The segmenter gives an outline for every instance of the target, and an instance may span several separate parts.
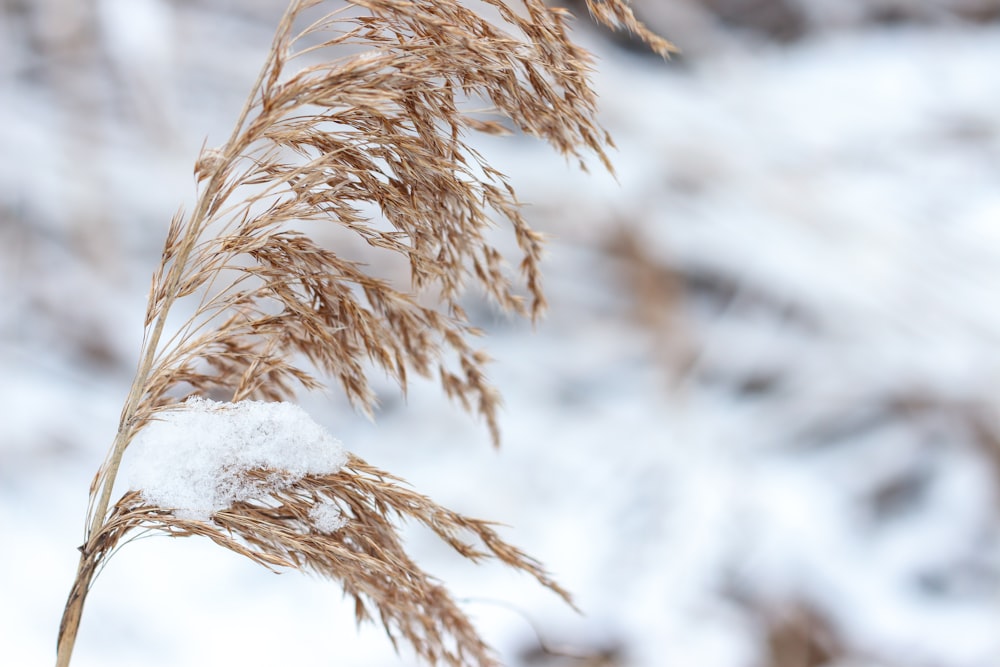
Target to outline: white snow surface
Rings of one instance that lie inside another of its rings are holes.
[[[336,474],[347,461],[344,447],[299,406],[288,402],[241,401],[234,403],[219,402],[193,396],[177,407],[161,412],[137,434],[126,453],[124,473],[130,489],[140,491],[144,499],[151,504],[175,510],[178,516],[208,521],[212,513],[232,506],[235,502],[259,500],[292,485],[306,475]],[[324,532],[333,532],[336,519],[327,507],[315,519]],[[263,480],[249,479],[245,473],[253,469],[268,472]]]

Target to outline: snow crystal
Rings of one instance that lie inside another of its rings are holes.
[[[339,507],[334,502],[325,502],[312,507],[308,515],[314,529],[321,533],[328,534],[334,533],[344,526],[347,522]]]
[[[290,486],[307,474],[323,475],[338,472],[346,462],[347,455],[343,446],[301,408],[291,403],[244,401],[236,403],[217,402],[195,397],[174,409],[161,413],[138,433],[129,448],[126,460],[126,478],[131,489],[139,490],[147,503],[172,509],[185,518],[206,520],[215,512],[231,506],[234,502],[259,499]],[[317,527],[331,527],[335,521],[328,509],[318,514]],[[248,479],[245,473],[250,470],[269,470],[264,479]]]

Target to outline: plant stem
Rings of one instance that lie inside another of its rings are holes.
[[[253,139],[243,129],[267,74],[275,64],[275,54],[281,41],[287,36],[294,18],[301,8],[301,2],[293,0],[284,14],[268,58],[263,66],[240,114],[232,135],[225,146],[223,162],[216,167],[198,201],[197,208],[191,217],[181,246],[168,274],[160,311],[152,330],[144,342],[141,361],[126,401],[115,438],[107,459],[98,474],[94,490],[99,493],[88,520],[85,544],[80,548],[81,556],[76,576],[65,607],[58,635],[56,667],[69,667],[87,594],[104,552],[97,548],[99,535],[105,524],[115,481],[126,449],[134,436],[136,420],[154,364],[169,310],[176,299],[188,260],[206,223],[214,200],[226,178],[227,167]]]
[[[58,638],[56,667],[68,667],[70,662],[79,626],[85,600],[96,566],[96,562],[86,554],[87,546],[84,546],[77,574],[62,616]]]
[[[86,543],[81,549],[82,554],[78,572],[65,607],[57,647],[57,667],[68,667],[75,641],[86,596],[101,556],[94,546],[105,521],[113,488],[124,453],[134,434],[135,419],[151,373],[169,309],[176,298],[184,267],[197,239],[198,226],[194,222],[205,217],[209,204],[209,197],[203,195],[175,263],[171,267],[162,308],[151,333],[145,342],[141,364],[132,384],[109,457],[98,475],[99,496],[89,520]],[[205,192],[211,192],[221,178],[217,171]]]
[[[131,427],[139,402],[140,389],[149,373],[156,345],[162,332],[162,324],[158,322],[143,362],[129,396],[108,462],[99,474],[99,480],[102,485],[101,494],[88,527],[86,543],[80,547],[81,555],[76,576],[64,609],[58,637],[56,667],[68,667],[75,643],[85,600],[102,555],[96,549],[97,539],[103,526],[110,501],[110,496],[124,450],[131,438]]]

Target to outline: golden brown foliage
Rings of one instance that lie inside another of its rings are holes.
[[[86,594],[95,571],[131,531],[142,526],[177,535],[201,535],[269,567],[307,568],[339,581],[356,602],[359,620],[378,616],[394,640],[404,639],[427,661],[460,665],[492,663],[489,651],[445,589],[425,575],[403,551],[393,519],[410,518],[426,525],[462,555],[473,560],[489,556],[528,573],[569,600],[536,562],[501,540],[488,524],[447,511],[355,458],[339,474],[304,478],[261,503],[239,503],[203,522],[177,517],[172,508],[151,507],[132,491],[111,507],[110,495],[123,454],[139,428],[190,394],[239,399],[286,400],[333,377],[356,407],[370,413],[376,401],[367,376],[374,365],[406,388],[409,373],[439,378],[444,391],[466,409],[481,414],[496,442],[498,395],[485,379],[487,356],[469,343],[477,333],[459,303],[468,286],[475,285],[498,307],[535,319],[545,307],[539,272],[542,238],[526,224],[511,185],[466,142],[475,131],[498,134],[516,130],[537,136],[582,165],[585,151],[593,153],[610,169],[604,149],[611,141],[595,121],[596,99],[588,79],[590,56],[568,38],[565,11],[524,0],[516,10],[501,0],[485,0],[497,18],[489,21],[456,0],[351,0],[340,11],[313,15],[321,0],[295,0],[284,15],[265,64],[227,143],[201,153],[195,168],[200,191],[193,212],[173,219],[150,293],[140,365],[124,408],[117,437],[93,484],[87,539],[60,633],[59,665],[68,664]],[[331,225],[405,261],[410,284],[401,286],[321,245],[313,232]],[[641,27],[622,0],[587,3],[598,20],[634,31],[664,55],[672,47]],[[517,280],[488,236],[496,218],[509,222],[519,253]],[[321,502],[336,502],[350,521],[331,535],[310,529],[309,510]],[[167,319],[176,303],[190,299],[192,316],[168,337]]]
[[[184,383],[197,393],[277,400],[291,397],[297,386],[315,387],[319,383],[294,361],[300,355],[339,383],[356,406],[370,412],[375,400],[366,376],[366,363],[379,365],[405,389],[408,371],[439,378],[447,394],[483,415],[496,442],[497,395],[482,373],[486,356],[470,347],[471,327],[458,301],[469,281],[477,284],[499,307],[536,318],[545,306],[539,271],[541,236],[526,225],[507,179],[485,162],[464,140],[471,131],[505,132],[503,124],[463,109],[484,100],[522,131],[544,138],[561,152],[582,160],[581,150],[592,150],[610,168],[604,149],[609,140],[595,122],[596,100],[587,80],[589,56],[567,38],[564,13],[527,2],[528,18],[521,18],[500,1],[491,3],[521,36],[515,37],[459,4],[366,0],[352,3],[371,12],[357,17],[328,16],[295,35],[291,30],[298,8],[286,16],[243,120],[225,147],[204,151],[195,169],[203,188],[195,215],[175,219],[152,290],[146,326],[159,322],[176,299],[206,290],[227,269],[240,274],[201,306],[171,351],[157,361],[138,412],[142,416],[171,398],[169,392]],[[402,255],[409,265],[412,283],[403,290],[319,245],[300,229],[312,222],[345,227],[372,246]],[[501,254],[486,238],[496,215],[512,224],[527,295],[517,294]],[[283,76],[287,65],[306,53],[352,48],[366,49]],[[600,2],[592,7],[598,17],[642,30],[624,4]],[[436,301],[430,308],[417,301],[420,294],[431,294]]]
[[[148,527],[175,536],[201,535],[266,567],[306,569],[339,581],[345,593],[354,599],[357,621],[381,620],[394,644],[401,638],[432,664],[443,662],[453,666],[495,664],[491,653],[446,589],[418,567],[404,551],[394,520],[411,519],[427,527],[464,557],[476,561],[491,557],[529,574],[570,602],[569,595],[547,576],[540,564],[503,541],[487,522],[470,519],[436,505],[433,501],[402,486],[400,480],[352,456],[344,469],[332,475],[303,477],[292,486],[262,501],[240,502],[214,514],[209,522],[177,517],[172,510],[146,504],[140,492],[129,492],[117,504],[108,522],[103,526],[94,542],[103,553],[115,548],[127,533]],[[309,513],[314,507],[334,502],[346,522],[330,534],[316,529]],[[262,480],[282,471],[256,470],[248,475]]]

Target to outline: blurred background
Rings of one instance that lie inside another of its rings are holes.
[[[512,178],[533,225],[551,236],[546,270],[551,312],[535,329],[480,308],[496,383],[505,396],[503,449],[491,450],[486,429],[441,398],[435,384],[416,384],[405,402],[387,382],[375,424],[351,412],[340,395],[305,397],[302,403],[350,449],[451,508],[504,523],[504,535],[544,562],[577,599],[578,615],[533,583],[495,567],[469,568],[422,531],[409,535],[419,561],[450,585],[510,667],[995,667],[1000,664],[1000,316],[1000,0],[634,0],[637,14],[684,51],[667,64],[580,18],[578,38],[595,52],[603,121],[615,138],[617,178],[578,172],[528,137],[482,141],[482,151]],[[194,197],[192,166],[201,146],[223,143],[270,43],[283,0],[0,0],[0,576],[0,664],[50,664],[60,613],[74,573],[90,481],[113,436],[139,348],[146,293],[172,213]],[[375,628],[356,628],[336,585],[293,573],[277,576],[205,542],[158,538],[135,541],[110,561],[88,600],[74,665],[414,665]]]

